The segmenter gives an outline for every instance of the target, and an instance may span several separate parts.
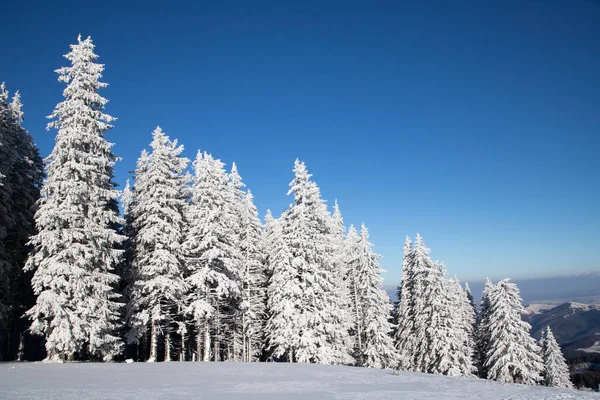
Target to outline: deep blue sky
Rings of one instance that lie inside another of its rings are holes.
[[[235,160],[245,181],[254,194],[261,216],[268,207],[278,214],[292,201],[286,195],[295,157],[304,160],[329,203],[338,198],[347,223],[367,223],[391,285],[399,280],[403,237],[421,232],[435,257],[445,261],[450,272],[464,279],[543,276],[600,270],[600,1],[380,1],[347,2],[305,1],[133,2],[22,1],[5,3],[2,18],[4,36],[0,76],[12,91],[21,89],[26,115],[25,124],[46,156],[50,152],[55,132],[45,132],[45,117],[61,99],[62,87],[53,71],[68,62],[62,57],[79,34],[92,36],[105,71],[107,111],[119,119],[109,137],[122,161],[116,166],[117,182],[123,184],[156,124],[183,143],[190,158],[200,147],[229,164]]]

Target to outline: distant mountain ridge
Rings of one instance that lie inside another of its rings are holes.
[[[541,331],[544,327],[549,326],[560,344],[566,357],[574,357],[583,353],[600,353],[600,304],[587,304],[576,302],[566,302],[549,309],[544,309],[549,305],[542,303],[532,303],[527,308],[529,312],[525,317],[533,327],[531,332],[534,337],[539,338]]]

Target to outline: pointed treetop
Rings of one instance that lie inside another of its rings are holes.
[[[20,100],[20,95],[19,91],[16,91],[9,106],[12,117],[18,124],[22,123],[24,119],[24,114],[22,110],[22,104]]]
[[[121,201],[123,205],[124,213],[128,215],[129,209],[133,200],[133,192],[131,188],[130,182],[129,178],[128,180],[127,178],[126,183],[121,195]]]
[[[473,293],[472,292],[468,283],[469,282],[465,282],[465,292],[469,294]]]
[[[265,216],[265,222],[268,223],[270,221],[274,220],[274,218],[270,209],[267,209]]]
[[[7,90],[6,91],[6,86],[5,82],[2,82],[0,85],[0,102],[5,102],[8,100],[9,94]]]

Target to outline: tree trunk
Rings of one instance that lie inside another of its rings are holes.
[[[204,330],[204,338],[203,357],[203,361],[207,362],[210,361],[210,346],[211,342],[210,337],[210,331],[209,322],[208,318],[205,319]]]
[[[180,358],[179,356],[180,361],[186,361],[186,336],[185,332],[182,332],[181,335]]]
[[[219,361],[220,337],[219,339],[220,331],[219,327],[220,329],[219,323],[220,325],[219,311],[218,307],[219,306],[215,307],[215,316],[213,326],[214,335],[213,340],[213,361]]]
[[[151,322],[150,339],[150,354],[149,358],[146,362],[156,362],[157,358],[158,331],[159,327],[157,321],[153,318]]]
[[[24,334],[21,333],[20,336],[18,351],[17,356],[17,361],[23,361],[24,355],[24,347],[25,343],[24,338]]]
[[[165,357],[164,361],[166,362],[171,361],[171,333],[169,327],[167,327],[165,331]]]
[[[356,280],[356,272],[354,268],[352,268],[353,280],[353,290],[355,315],[356,321],[356,325],[358,345],[358,359],[359,365],[362,365],[363,361],[362,335],[362,326],[359,309],[358,290]]]

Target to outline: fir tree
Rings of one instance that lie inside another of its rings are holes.
[[[414,280],[413,255],[412,242],[410,238],[406,237],[404,245],[402,267],[402,275],[400,284],[398,290],[398,304],[396,312],[396,318],[398,325],[395,332],[395,344],[398,352],[399,368],[405,370],[413,370],[414,366],[414,350],[416,345],[415,338],[412,334],[415,322],[414,305]]]
[[[135,201],[131,207],[132,227],[134,234],[132,241],[132,280],[129,290],[128,319],[130,328],[127,337],[129,343],[138,343],[150,328],[150,353],[148,361],[156,361],[158,357],[158,346],[159,336],[164,332],[165,346],[165,361],[170,359],[172,329],[184,305],[183,300],[187,288],[184,277],[183,255],[181,246],[186,228],[184,216],[187,204],[186,186],[188,181],[184,171],[189,161],[180,155],[184,148],[175,141],[171,141],[158,126],[152,133],[151,152],[142,151],[135,174]]]
[[[253,199],[252,193],[248,190],[241,205],[240,247],[242,264],[241,278],[242,286],[242,302],[241,306],[242,316],[243,351],[243,362],[257,361],[264,346],[264,334],[266,299],[266,282],[267,278],[264,261],[264,255],[265,251],[261,237],[262,227]]]
[[[529,334],[530,325],[521,319],[523,308],[517,286],[505,279],[498,283],[489,295],[489,306],[486,319],[482,321],[485,331],[489,333],[489,341],[487,345],[486,358],[484,366],[487,370],[487,378],[493,380],[534,385],[540,382],[543,365],[539,355],[540,350],[535,341]]]
[[[28,249],[26,245],[30,236],[35,233],[34,214],[34,207],[40,196],[40,188],[43,175],[43,162],[31,136],[22,126],[24,117],[19,91],[15,93],[11,102],[7,103],[8,93],[5,89],[4,85],[0,85],[0,159],[0,176],[0,249],[0,360],[16,358],[18,348],[23,341],[23,336],[27,327],[21,317],[25,311],[33,305],[33,295],[30,285],[31,277],[24,273],[23,268]]]
[[[63,93],[65,100],[57,105],[51,116],[54,120],[47,127],[58,129],[54,149],[46,161],[47,177],[42,189],[42,195],[35,217],[39,231],[31,240],[33,250],[27,262],[27,269],[35,271],[32,281],[33,288],[38,297],[36,303],[27,313],[32,320],[31,331],[46,336],[47,357],[51,360],[72,360],[77,353],[81,359],[87,354],[110,360],[121,352],[122,343],[115,334],[120,322],[120,308],[114,288],[119,280],[114,271],[122,252],[116,248],[124,239],[112,227],[122,222],[111,207],[119,196],[112,181],[115,157],[105,136],[114,118],[102,112],[107,101],[99,95],[99,90],[108,85],[99,81],[105,66],[94,62],[97,58],[91,38],[79,39],[66,56],[72,66],[58,69],[59,80],[68,84]]]
[[[220,359],[222,332],[222,320],[226,317],[233,318],[233,315],[222,315],[225,305],[231,304],[233,300],[241,298],[240,277],[240,256],[238,236],[235,230],[238,226],[237,214],[232,208],[232,192],[229,188],[228,178],[221,161],[215,159],[209,154],[198,152],[194,165],[194,173],[192,189],[192,197],[188,215],[189,227],[184,244],[187,269],[189,273],[187,280],[190,290],[188,311],[195,321],[196,337],[196,350],[198,358],[207,361]]]
[[[573,386],[570,379],[569,369],[559,346],[549,326],[547,326],[542,332],[540,342],[541,351],[543,363],[543,370],[542,372],[543,382],[546,386],[566,388],[572,388]]]
[[[480,303],[480,310],[476,317],[475,342],[475,364],[478,369],[478,373],[480,377],[485,378],[487,375],[487,368],[485,365],[489,344],[491,334],[489,330],[490,326],[490,294],[494,291],[495,287],[489,279],[486,280]]]
[[[294,361],[294,352],[298,344],[298,324],[297,313],[301,301],[302,291],[297,273],[292,264],[292,254],[283,234],[282,220],[270,218],[267,213],[267,241],[268,269],[270,276],[267,287],[267,304],[266,345],[275,359],[282,359],[290,362]]]
[[[380,274],[385,271],[379,265],[378,259],[382,257],[371,250],[373,246],[369,241],[369,232],[363,223],[361,229],[360,238],[358,242],[358,260],[356,279],[357,296],[360,303],[360,324],[363,337],[361,342],[364,346],[360,349],[359,358],[361,365],[373,368],[388,368],[397,366],[397,359],[393,341],[391,334],[393,327],[388,320],[392,307],[388,296],[382,288],[383,279]]]

